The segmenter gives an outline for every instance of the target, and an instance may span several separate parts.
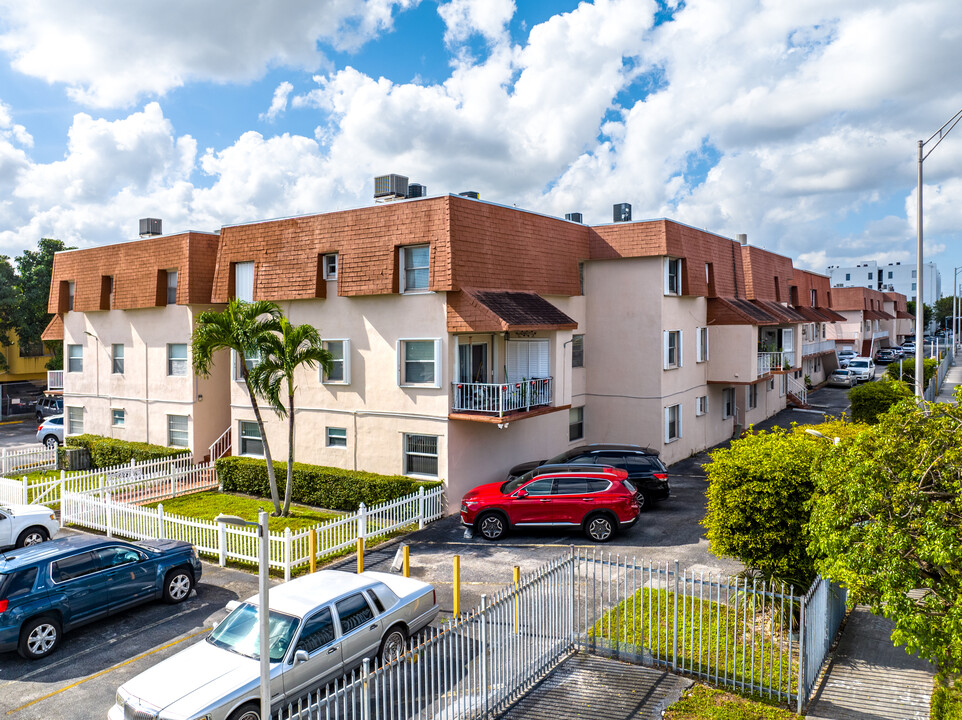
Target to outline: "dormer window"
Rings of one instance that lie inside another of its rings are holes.
[[[817,290],[815,289],[810,290],[811,296],[811,306],[813,307],[817,307]]]
[[[166,286],[166,300],[168,305],[172,305],[177,303],[177,296],[178,274],[178,270],[167,270],[166,275],[167,279]]]
[[[430,245],[418,245],[416,246],[408,246],[400,248],[400,293],[426,292],[429,288]]]
[[[338,260],[338,255],[335,253],[322,255],[322,263],[323,278],[328,281],[337,280]]]
[[[664,293],[667,295],[682,295],[681,281],[682,271],[682,260],[679,258],[674,258],[668,257],[665,262],[665,286]]]

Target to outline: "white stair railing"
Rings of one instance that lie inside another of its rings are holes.
[[[211,463],[222,457],[229,454],[232,448],[232,442],[231,427],[228,427],[209,447],[209,458]]]
[[[790,376],[787,376],[788,387],[788,391],[798,399],[803,405],[807,405],[807,389],[804,383]]]

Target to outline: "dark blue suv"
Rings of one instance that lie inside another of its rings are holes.
[[[176,604],[185,600],[201,576],[202,566],[192,545],[183,541],[159,540],[131,543],[103,537],[75,536],[51,541],[0,554],[0,652],[16,649],[26,659],[39,659],[51,653],[58,645],[63,632],[154,599]]]

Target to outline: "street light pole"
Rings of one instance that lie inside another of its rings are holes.
[[[271,720],[270,664],[269,629],[269,591],[268,587],[269,565],[269,515],[267,511],[260,509],[257,522],[251,522],[237,516],[220,514],[214,519],[218,522],[243,527],[258,527],[259,541],[259,583],[258,606],[260,660],[260,720]]]
[[[915,393],[918,399],[924,399],[924,337],[923,320],[924,316],[923,279],[923,162],[934,150],[962,118],[962,108],[927,140],[918,142],[917,221],[917,267],[916,324]],[[925,146],[934,140],[936,141],[929,150],[924,152]]]

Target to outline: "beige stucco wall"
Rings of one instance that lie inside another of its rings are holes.
[[[709,328],[709,346],[716,351],[711,354],[708,370],[708,379],[717,383],[734,382],[751,382],[757,378],[757,369],[758,327],[749,325],[714,325]]]
[[[84,432],[133,441],[167,445],[167,415],[188,415],[189,443],[197,460],[203,459],[211,442],[226,428],[229,421],[227,374],[215,371],[210,378],[196,378],[189,369],[186,376],[167,376],[167,343],[189,343],[195,316],[206,307],[173,306],[135,310],[117,310],[88,313],[68,312],[64,318],[65,369],[68,344],[83,345],[83,373],[64,372],[64,407],[79,406],[84,407]],[[124,344],[124,374],[112,374],[112,344]],[[124,409],[126,413],[124,427],[113,427],[111,420],[111,409]]]

